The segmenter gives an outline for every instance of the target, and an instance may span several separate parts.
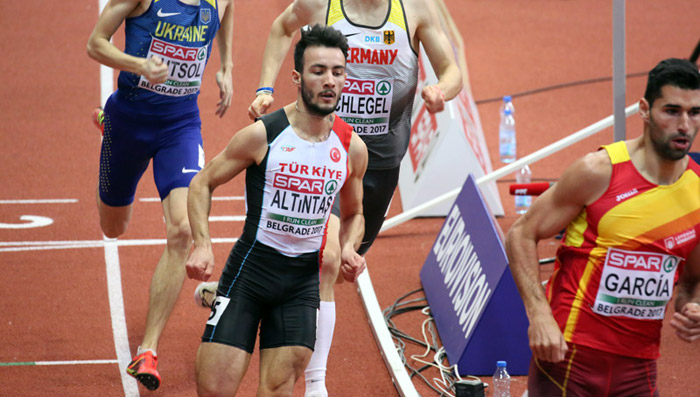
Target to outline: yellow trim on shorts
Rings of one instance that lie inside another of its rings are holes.
[[[568,382],[570,378],[571,369],[576,352],[576,345],[572,344],[572,351],[571,355],[567,364],[567,368],[565,376],[563,385],[558,382],[540,366],[539,360],[536,358],[533,359],[537,367],[540,371],[543,374],[556,386],[562,390],[562,397],[566,397],[566,389]]]

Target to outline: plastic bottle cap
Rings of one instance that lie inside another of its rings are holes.
[[[497,366],[500,367],[506,367],[507,364],[506,361],[497,361]]]
[[[511,96],[504,96],[503,99],[504,102],[510,102],[512,100]]]

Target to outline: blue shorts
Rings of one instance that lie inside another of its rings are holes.
[[[137,185],[152,158],[154,179],[162,201],[175,188],[188,187],[192,178],[204,165],[204,153],[202,148],[201,121],[196,100],[187,101],[174,105],[163,105],[157,106],[131,102],[120,97],[118,90],[107,101],[104,111],[104,134],[100,158],[99,185],[99,196],[104,203],[110,206],[126,206],[133,202]]]

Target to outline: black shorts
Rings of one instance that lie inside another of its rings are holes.
[[[218,285],[217,296],[202,338],[202,342],[215,342],[237,347],[251,353],[253,353],[257,331],[260,327],[260,349],[272,348],[284,346],[304,346],[313,350],[316,336],[317,310],[319,306],[319,253],[302,254],[298,257],[288,257],[257,241],[251,245],[239,240],[234,246],[229,257]]]
[[[398,182],[400,167],[383,170],[367,170],[363,179],[363,211],[365,222],[365,230],[361,245],[357,252],[362,255],[368,251],[376,238],[382,226]],[[340,216],[339,200],[335,200],[334,206],[332,212],[335,216]]]

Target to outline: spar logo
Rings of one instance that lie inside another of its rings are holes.
[[[341,158],[341,154],[338,148],[337,147],[333,147],[330,151],[330,159],[334,162],[339,162]]]
[[[372,80],[362,80],[347,78],[342,92],[345,94],[368,95],[373,95],[378,94],[384,96],[388,95],[391,91],[392,87],[390,81],[382,80],[377,82]]]
[[[325,189],[325,193],[328,195],[332,195],[338,188],[338,182],[335,180],[329,180],[326,184]]]
[[[196,48],[181,46],[156,39],[153,39],[150,50],[154,53],[170,58],[183,61],[194,61],[206,59],[206,47]]]
[[[611,266],[627,270],[655,272],[659,272],[662,270],[667,273],[673,272],[680,261],[679,257],[657,253],[628,251],[612,248],[608,252],[606,263]]]
[[[347,78],[345,82],[344,87],[342,92],[347,94],[370,95],[374,95],[375,89],[375,82],[372,80],[362,80]]]
[[[307,178],[277,173],[273,179],[273,187],[306,194],[317,194],[319,195],[323,193],[324,184],[324,180],[322,179]]]

